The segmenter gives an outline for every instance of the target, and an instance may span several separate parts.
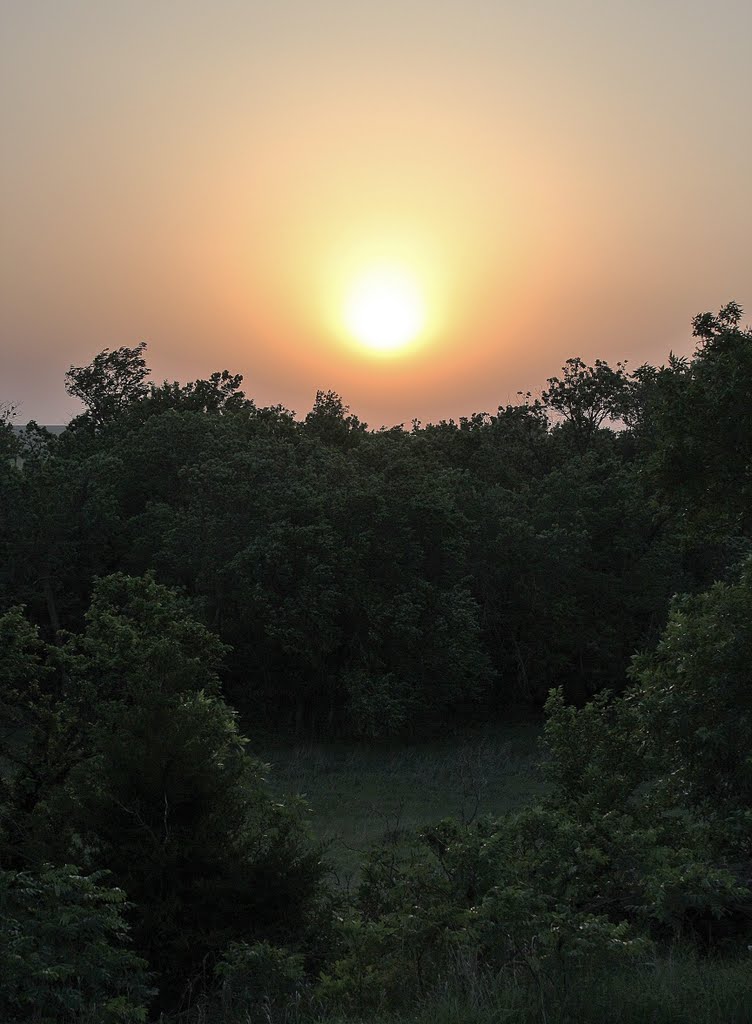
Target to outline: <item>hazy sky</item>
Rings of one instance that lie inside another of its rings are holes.
[[[245,374],[247,392],[262,404],[280,402],[304,414],[319,388],[336,390],[372,426],[493,410],[521,390],[537,390],[568,356],[662,362],[669,351],[690,352],[690,316],[733,299],[752,305],[752,134],[750,130],[752,5],[748,0],[534,0],[526,3],[483,0],[266,0],[0,0],[0,399],[21,403],[21,418],[62,423],[77,409],[63,391],[63,372],[103,349],[148,340],[155,379],[191,379],[224,368]],[[341,322],[349,284],[371,266],[394,262],[413,274],[425,297],[428,324],[422,338],[399,353],[375,354],[352,341]]]

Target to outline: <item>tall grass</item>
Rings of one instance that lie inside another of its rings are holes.
[[[523,974],[507,975],[500,978],[448,979],[445,991],[432,994],[422,1004],[400,1012],[369,1014],[361,1018],[322,1012],[316,1015],[317,1024],[417,1024],[750,1024],[752,1020],[752,959],[703,960],[689,953],[676,953],[637,967],[614,969],[574,970],[566,976],[548,979],[541,990],[532,978]]]
[[[349,1014],[304,1000],[287,1009],[258,1004],[229,1018],[218,1009],[195,1007],[183,1024],[752,1024],[752,957],[723,960],[698,958],[690,951],[678,951],[641,965],[616,969],[577,969],[546,981],[543,992],[529,975],[507,973],[497,978],[482,977],[473,971],[458,971],[441,990],[429,994],[416,1005],[396,1010]]]
[[[356,881],[363,855],[371,845],[394,838],[397,833],[430,824],[449,816],[464,820],[488,813],[500,814],[531,802],[544,791],[538,767],[540,724],[522,722],[456,737],[404,745],[368,745],[352,743],[289,745],[254,743],[254,753],[271,766],[269,785],[276,796],[303,795],[311,807],[311,824],[315,835],[329,845],[329,857],[344,888]]]

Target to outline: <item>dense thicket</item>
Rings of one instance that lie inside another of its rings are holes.
[[[572,971],[641,978],[656,949],[688,939],[701,953],[746,950],[752,937],[752,504],[752,332],[740,328],[741,311],[734,303],[694,319],[697,353],[658,368],[569,361],[538,398],[454,422],[370,432],[333,393],[321,393],[303,421],[282,408],[258,408],[227,370],[191,384],[149,385],[143,345],[100,353],[88,367],[71,367],[66,383],[86,408],[59,437],[32,424],[14,432],[9,408],[0,409],[0,965],[5,983],[0,1002],[7,1021],[145,1021],[147,1003],[190,1020],[269,1021],[350,1012],[362,1018],[455,991],[475,1005],[491,983],[519,1003],[516,1021],[584,1019],[570,996]],[[236,721],[292,732],[387,737],[446,728],[503,714],[519,703],[546,708],[547,797],[521,812],[469,824],[449,821],[375,849],[351,898],[325,890],[322,852],[309,837],[298,806],[273,801]],[[728,963],[725,1011],[743,1022],[752,999]]]

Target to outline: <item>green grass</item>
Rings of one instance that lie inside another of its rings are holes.
[[[216,1011],[190,1020],[195,1024],[263,1024],[752,1024],[752,956],[741,955],[725,959],[700,957],[689,946],[662,953],[644,963],[618,967],[605,964],[571,968],[568,972],[545,976],[538,985],[526,971],[508,972],[496,977],[485,976],[469,965],[448,976],[440,991],[433,991],[401,1009],[372,1009],[349,1013],[313,1002],[283,1007],[246,1007],[239,1016]]]
[[[522,976],[505,978],[465,985],[464,991],[454,992],[450,981],[446,992],[429,996],[418,1005],[400,1012],[369,1013],[365,1018],[325,1013],[314,1017],[315,1024],[393,1024],[750,1024],[752,1020],[752,959],[718,960],[697,958],[692,953],[679,952],[633,968],[576,971],[541,992]]]
[[[720,959],[698,957],[692,950],[685,949],[655,957],[651,962],[631,967],[576,970],[536,986],[527,975],[506,976],[496,979],[469,977],[448,979],[446,990],[425,996],[418,1006],[402,1011],[370,1013],[363,1017],[326,1013],[312,1016],[298,1024],[752,1024],[752,958]]]
[[[593,973],[574,986],[565,1007],[564,1021],[581,1022],[585,1024],[644,1024],[750,1024],[752,1020],[752,958],[725,961],[681,955],[658,960],[653,964],[640,969]]]
[[[537,723],[523,722],[443,740],[396,746],[379,746],[350,743],[289,745],[254,745],[254,753],[270,765],[269,786],[276,797],[303,795],[311,808],[311,825],[315,835],[329,845],[329,857],[342,887],[355,881],[364,852],[373,844],[399,833],[452,816],[466,820],[489,813],[499,814],[531,802],[544,789],[538,768],[540,727]]]

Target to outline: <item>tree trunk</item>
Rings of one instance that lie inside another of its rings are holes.
[[[44,577],[42,580],[43,588],[51,627],[56,639],[61,627],[54,594],[49,577]]]

